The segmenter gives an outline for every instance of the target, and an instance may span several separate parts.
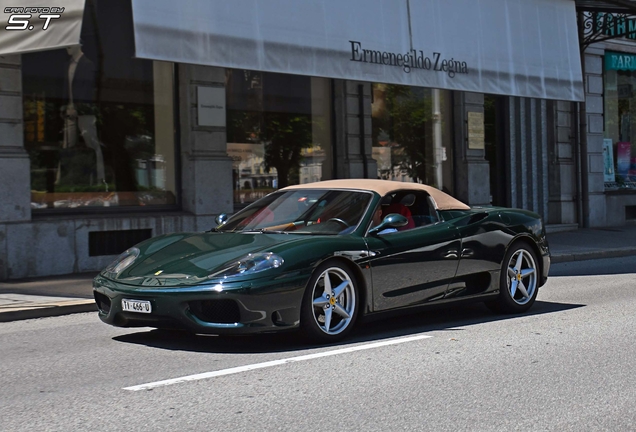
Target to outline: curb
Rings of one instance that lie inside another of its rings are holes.
[[[609,250],[593,251],[574,253],[569,253],[553,254],[551,257],[551,263],[563,263],[567,262],[591,260],[598,259],[622,257],[636,255],[636,248],[632,247],[620,248]]]
[[[2,311],[0,309],[0,322],[6,322],[29,319],[66,315],[71,314],[97,311],[97,306],[94,300],[90,299],[79,299],[81,300],[63,302],[54,304],[40,304],[35,306],[31,306]]]

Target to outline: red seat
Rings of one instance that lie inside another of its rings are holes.
[[[400,203],[393,203],[383,209],[382,219],[389,214],[399,214],[407,218],[408,223],[404,226],[397,229],[400,231],[411,229],[415,227],[415,223],[412,217],[410,209],[406,206]]]

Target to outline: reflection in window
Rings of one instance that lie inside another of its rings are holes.
[[[274,193],[250,205],[236,214],[218,229],[222,231],[252,231],[256,230],[290,232],[298,234],[319,234],[323,235],[350,234],[359,224],[366,211],[371,200],[372,194],[367,192],[358,192],[335,190],[323,190],[299,189]]]
[[[122,22],[122,17],[131,17],[130,4],[87,1],[81,36],[82,44],[61,50],[22,55],[25,146],[31,158],[32,209],[126,206],[142,206],[176,204],[173,100],[173,64],[133,59],[132,23],[121,26],[131,31],[112,31],[104,23]]]
[[[227,123],[228,155],[234,160],[233,169],[234,201],[237,206],[245,205],[275,190],[289,185],[309,183],[331,178],[330,85],[327,79],[240,70],[227,70]]]
[[[451,137],[451,113],[450,92],[423,88],[381,84],[373,84],[373,102],[372,106],[373,126],[373,157],[378,163],[378,178],[384,179],[429,184],[452,194],[453,186],[452,182]]]

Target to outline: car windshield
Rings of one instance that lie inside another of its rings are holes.
[[[341,190],[319,190],[303,189],[277,192],[269,195],[257,201],[236,214],[217,230],[223,232],[248,232],[252,231],[293,233],[302,234],[341,235],[350,233],[358,226],[373,195],[368,192],[347,191]]]

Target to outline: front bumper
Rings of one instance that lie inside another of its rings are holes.
[[[542,256],[542,267],[541,265],[542,271],[541,278],[539,286],[543,286],[547,281],[551,264],[551,257],[549,253],[547,254]]]
[[[177,287],[143,287],[128,285],[112,281],[101,276],[97,276],[92,285],[100,319],[108,324],[120,327],[150,327],[168,329],[184,329],[195,333],[210,334],[243,334],[274,331],[298,327],[300,320],[300,307],[308,277],[302,276],[275,279],[265,278],[248,281],[218,284]],[[122,311],[122,299],[149,301],[153,310],[150,314]]]

